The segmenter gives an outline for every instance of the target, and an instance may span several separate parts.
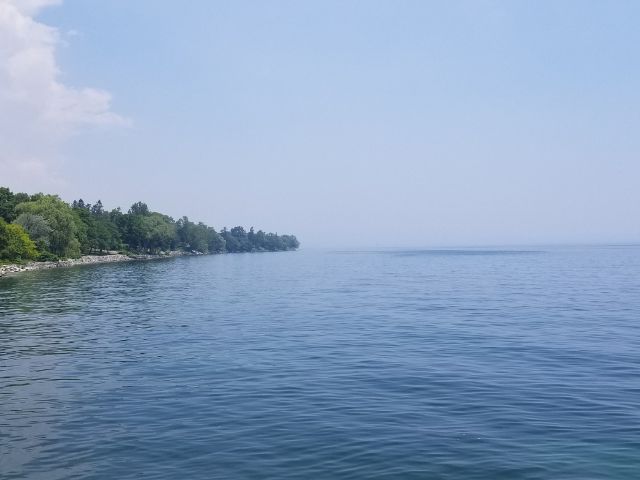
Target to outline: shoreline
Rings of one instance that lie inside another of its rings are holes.
[[[180,256],[185,256],[196,255],[192,253],[179,251],[172,251],[165,254],[154,255],[148,254],[133,254],[129,255],[123,254],[87,255],[82,256],[76,259],[70,259],[40,262],[34,261],[23,264],[0,264],[0,278],[24,272],[78,266],[120,262],[137,261],[164,259]]]

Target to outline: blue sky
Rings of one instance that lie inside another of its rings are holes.
[[[618,242],[640,242],[640,58],[640,3],[633,1],[317,1],[236,1],[66,0],[58,5],[22,8],[22,14],[58,30],[52,53],[57,69],[54,80],[77,96],[87,86],[98,92],[76,103],[73,127],[34,150],[15,146],[17,162],[31,158],[36,172],[8,174],[13,189],[58,191],[67,199],[101,200],[109,208],[143,199],[154,209],[219,226],[241,224],[297,234],[307,246],[396,246]],[[59,3],[54,0],[2,0],[11,3]]]

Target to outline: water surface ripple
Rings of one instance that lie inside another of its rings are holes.
[[[405,479],[640,479],[640,247],[597,247],[520,250],[332,252],[309,251],[200,257],[33,272],[0,280],[0,478],[7,479],[308,479],[400,478]]]

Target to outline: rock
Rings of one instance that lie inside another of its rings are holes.
[[[14,264],[0,265],[0,277],[26,271],[41,270],[91,264],[95,264],[141,260],[151,260],[177,256],[186,254],[180,251],[170,251],[160,255],[127,255],[116,253],[105,255],[89,255],[83,256],[77,259],[68,259],[55,261],[39,262],[32,262],[22,265]]]

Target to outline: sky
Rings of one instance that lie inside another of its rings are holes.
[[[0,0],[0,183],[16,191],[59,193],[65,200],[101,201],[108,209],[144,200],[152,210],[201,221],[216,227],[241,225],[297,235],[305,247],[445,246],[640,242],[640,1],[396,0],[249,1],[81,0]]]

